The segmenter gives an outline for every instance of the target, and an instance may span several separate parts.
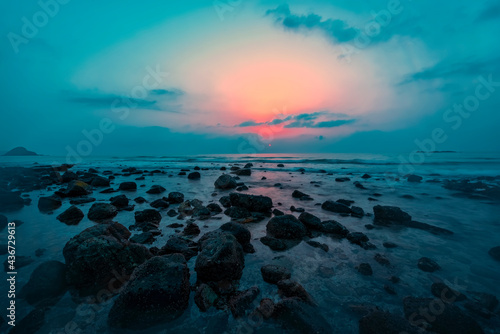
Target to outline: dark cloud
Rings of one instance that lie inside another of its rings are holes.
[[[289,123],[284,125],[285,128],[328,128],[341,126],[355,121],[351,119],[343,120],[334,120],[315,122],[319,118],[323,116],[328,117],[344,118],[349,116],[345,114],[341,113],[333,113],[326,111],[318,111],[320,112],[306,113],[295,115],[290,115],[282,119],[275,119],[271,121],[258,123],[252,120],[246,121],[234,127],[246,127],[264,125],[277,125],[289,122]]]
[[[306,15],[298,15],[291,13],[289,6],[287,4],[283,4],[274,9],[266,11],[266,15],[274,17],[275,21],[286,29],[297,32],[304,31],[310,31],[317,30],[323,32],[331,40],[338,43],[343,43],[352,41],[359,33],[357,29],[349,26],[346,22],[338,19],[324,19],[318,15],[313,13]]]
[[[353,119],[350,119],[346,120],[335,120],[318,122],[316,123],[312,121],[296,121],[291,123],[284,126],[286,128],[331,128],[338,127],[355,122],[355,120]]]
[[[254,121],[250,120],[251,121],[247,121],[240,123],[242,124],[237,125],[237,127],[245,127],[256,126],[261,125],[266,123],[258,123]]]
[[[175,98],[185,95],[185,92],[179,89],[174,89],[176,88],[172,89],[168,89],[170,90],[164,89],[158,89],[152,90],[150,91],[150,95],[159,95],[168,97]]]

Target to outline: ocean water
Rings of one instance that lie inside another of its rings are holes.
[[[287,213],[292,205],[300,207],[324,220],[335,219],[352,231],[365,233],[376,246],[377,250],[365,250],[344,240],[338,240],[324,235],[314,239],[329,246],[328,252],[309,246],[305,241],[284,252],[272,251],[258,240],[266,234],[266,220],[246,225],[251,232],[256,254],[245,254],[245,268],[240,283],[241,290],[257,285],[261,291],[256,304],[263,298],[279,299],[276,286],[263,282],[259,268],[266,264],[282,264],[292,269],[292,278],[302,284],[317,302],[321,313],[338,333],[357,333],[360,316],[351,310],[351,305],[368,304],[402,315],[402,300],[405,296],[432,297],[430,287],[433,282],[442,281],[467,295],[467,291],[486,292],[500,297],[500,264],[487,255],[489,249],[500,244],[500,204],[492,200],[466,198],[442,187],[442,180],[492,176],[484,182],[498,185],[500,179],[500,153],[435,153],[422,160],[408,155],[338,154],[218,155],[162,157],[89,157],[73,167],[73,171],[95,168],[100,172],[108,170],[118,173],[127,166],[150,171],[158,168],[166,172],[137,181],[139,187],[136,192],[123,192],[131,199],[141,196],[150,202],[165,195],[150,195],[145,193],[154,183],[164,186],[168,192],[177,191],[184,193],[186,199],[199,199],[206,205],[229,193],[216,190],[212,183],[223,173],[219,167],[253,162],[252,176],[241,176],[241,180],[250,188],[242,193],[270,196],[275,207]],[[68,240],[85,229],[95,224],[85,217],[77,226],[67,226],[54,218],[70,206],[68,201],[52,214],[41,214],[37,207],[38,197],[51,195],[55,191],[42,190],[28,193],[33,203],[19,211],[6,214],[10,220],[18,219],[24,222],[17,230],[17,255],[31,256],[35,262],[18,270],[18,289],[24,285],[37,265],[48,260],[63,260],[62,249]],[[271,324],[257,325],[250,319],[234,319],[219,311],[200,312],[194,302],[192,292],[189,308],[178,320],[148,330],[144,333],[210,333],[214,332],[243,333],[250,327],[251,333],[286,333],[280,326]],[[426,231],[407,228],[377,228],[369,230],[364,226],[373,223],[373,218],[368,216],[362,218],[344,217],[323,210],[317,204],[328,200],[349,199],[369,213],[375,205],[395,205],[409,213],[415,220],[448,229],[455,233],[450,236],[434,235]],[[64,333],[64,327],[71,322],[77,323],[81,333],[114,333],[105,323],[113,300],[93,308],[75,300],[67,293],[47,314],[45,324],[38,333]],[[66,162],[64,157],[0,157],[0,167],[41,165]],[[165,226],[180,221],[167,216],[165,210],[160,227],[162,234],[151,246],[161,247],[176,230]],[[443,269],[431,274],[417,269],[417,260],[424,256],[434,259]],[[219,214],[216,218],[197,222],[203,234],[229,221],[229,217]],[[474,316],[487,333],[498,333],[500,322],[497,308],[496,316],[489,320]],[[209,169],[200,171],[202,179],[192,181],[177,173],[184,168],[193,170],[195,166]],[[121,211],[114,220],[128,227],[134,223],[134,212]],[[371,263],[373,276],[361,276],[354,267],[363,262]],[[290,196],[296,188],[308,194],[314,201],[300,201]],[[34,308],[18,299],[18,320]],[[383,267],[372,259],[377,252],[391,260],[391,267]],[[420,183],[408,183],[404,177],[408,173],[420,175],[425,179]],[[91,196],[101,202],[121,193],[100,194],[98,189]],[[133,181],[138,175],[116,177],[112,184],[115,189],[123,181]],[[188,262],[193,285],[196,280],[194,265],[195,257]],[[388,250],[381,245],[387,240],[396,243],[399,247]],[[149,209],[149,203],[135,204],[135,211]],[[391,284],[387,279],[393,275],[402,278],[399,284]],[[398,295],[389,295],[383,285],[392,285]],[[0,244],[6,243],[7,234],[6,230],[0,232]],[[367,189],[362,190],[355,187],[352,181],[361,181]],[[33,253],[40,248],[47,249],[42,257],[36,257]],[[349,177],[351,182],[334,182],[337,177]],[[85,214],[93,203],[79,206]],[[0,285],[0,292],[8,290],[4,280]],[[333,277],[321,275],[325,271],[333,271]],[[364,173],[370,174],[372,179],[361,179]]]

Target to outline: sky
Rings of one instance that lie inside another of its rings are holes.
[[[294,1],[253,0],[117,1],[40,0],[42,1],[0,2],[0,84],[2,100],[0,119],[0,152],[20,145],[41,154],[90,156],[123,155],[305,153],[362,152],[367,153],[403,152],[415,150],[499,151],[500,97],[500,5],[499,1],[331,0]]]

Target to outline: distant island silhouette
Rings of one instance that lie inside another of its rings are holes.
[[[34,152],[30,151],[23,147],[17,147],[13,149],[4,154],[4,156],[37,156],[40,155]]]

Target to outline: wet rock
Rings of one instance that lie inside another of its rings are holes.
[[[231,206],[231,202],[229,196],[222,196],[219,200],[220,204],[221,203],[223,207],[228,208]]]
[[[167,198],[160,198],[162,199],[158,199],[150,203],[150,206],[157,209],[165,209],[169,207],[170,205],[170,203]]]
[[[396,291],[393,286],[388,285],[384,285],[384,289],[388,294],[393,295],[397,295]]]
[[[343,204],[347,206],[350,206],[355,202],[351,200],[340,199],[335,202],[337,202]]]
[[[233,296],[229,299],[228,304],[232,314],[234,318],[239,318],[245,315],[246,311],[249,309],[253,302],[257,297],[259,295],[260,291],[258,287],[254,286],[244,291],[238,292]]]
[[[253,216],[252,215],[247,209],[240,207],[234,206],[232,206],[230,207],[224,211],[224,214],[234,219],[241,219],[249,217]]]
[[[346,182],[350,181],[350,178],[346,177],[342,177],[340,178],[336,178],[335,181],[338,182]]]
[[[183,202],[184,202],[184,196],[182,193],[178,192],[170,192],[168,196],[168,201],[172,204],[179,204]]]
[[[372,177],[368,174],[363,174],[361,177],[361,178],[366,179],[368,179]]]
[[[91,193],[91,187],[86,183],[82,181],[78,180],[72,180],[68,185],[67,190],[63,191],[56,192],[57,195],[64,197],[76,197],[85,196]]]
[[[272,284],[276,284],[280,281],[285,280],[291,278],[291,272],[285,267],[277,265],[266,265],[262,267],[261,268],[261,273],[263,278],[265,282]]]
[[[145,209],[147,210],[139,211],[135,212],[135,219],[136,223],[145,223],[150,222],[155,224],[159,224],[162,218],[161,214],[157,210],[151,209]]]
[[[244,194],[236,193],[231,193],[229,197],[230,197],[230,201],[232,206],[236,206],[241,207],[253,212],[269,212],[273,205],[271,198],[264,196],[260,196]]]
[[[94,203],[91,207],[89,211],[88,216],[89,220],[91,220],[97,222],[109,220],[113,218],[117,215],[118,212],[115,206],[112,205],[107,203]]]
[[[498,246],[490,249],[488,253],[491,257],[497,261],[500,261],[500,246]]]
[[[90,184],[91,186],[96,187],[109,187],[110,185],[110,180],[107,178],[99,176],[95,176],[92,180]]]
[[[270,219],[266,227],[267,232],[272,236],[279,239],[301,239],[307,234],[307,230],[303,224],[293,215],[286,215],[282,216],[276,216]]]
[[[322,249],[324,252],[328,252],[329,250],[329,249],[328,245],[315,241],[307,241],[307,245],[308,244],[313,247],[316,248]]]
[[[459,292],[455,290],[454,290],[445,284],[441,282],[437,282],[432,284],[431,288],[431,292],[435,297],[439,298],[445,302],[452,303],[456,301],[462,301],[466,299],[467,297]]]
[[[137,184],[134,182],[124,182],[120,184],[119,189],[123,191],[136,191],[137,189]]]
[[[153,257],[135,270],[129,282],[116,300],[109,313],[108,322],[110,326],[119,328],[136,329],[144,329],[165,322],[171,321],[179,317],[188,307],[190,291],[189,276],[189,270],[183,256],[179,254],[175,254],[159,257]]]
[[[371,276],[373,273],[373,271],[370,264],[368,263],[362,263],[356,267],[359,273],[365,276]]]
[[[278,164],[277,163],[277,167],[281,168],[285,167],[284,164],[280,164],[282,163]]]
[[[155,240],[155,239],[154,235],[150,232],[145,232],[140,234],[132,236],[130,239],[131,242],[141,244],[152,244]]]
[[[218,296],[214,291],[209,285],[203,283],[199,285],[196,291],[194,298],[195,303],[199,307],[200,311],[205,312],[213,306],[218,298]]]
[[[152,194],[160,194],[166,191],[166,190],[163,186],[159,185],[154,185],[145,193]]]
[[[177,216],[177,211],[173,209],[172,209],[168,211],[167,214],[169,217],[173,217]]]
[[[199,180],[201,178],[201,174],[198,172],[193,172],[188,174],[188,179],[191,180]]]
[[[340,237],[346,237],[349,233],[349,231],[343,225],[338,222],[334,220],[329,220],[321,223],[321,227],[320,229],[323,233],[334,234]]]
[[[201,232],[199,226],[194,223],[191,222],[187,224],[183,231],[183,234],[189,236],[195,236],[200,234]]]
[[[100,191],[100,193],[105,194],[117,192],[118,191],[112,188],[107,188],[107,189]]]
[[[207,205],[207,209],[211,211],[210,212],[215,214],[220,213],[223,211],[221,207],[217,204],[215,203],[211,203]]]
[[[498,299],[493,295],[488,293],[468,291],[467,294],[469,298],[469,302],[465,306],[470,309],[476,310],[480,310],[480,312],[475,312],[484,316],[486,312],[493,312],[499,304]]]
[[[465,313],[459,308],[452,304],[443,303],[440,299],[405,297],[403,300],[404,313],[406,318],[414,325],[433,333],[442,334],[454,334],[458,333],[477,334],[483,334],[484,332],[476,321]],[[439,310],[439,312],[434,312],[431,310]]]
[[[301,213],[306,211],[305,210],[304,208],[296,208],[295,206],[291,206],[290,209],[291,212],[297,212]]]
[[[244,246],[250,243],[251,238],[251,234],[249,230],[241,224],[232,222],[231,222],[223,224],[220,228],[220,230],[232,234],[242,246]]]
[[[323,203],[321,207],[324,210],[330,211],[336,213],[343,213],[350,214],[351,212],[351,208],[341,203],[336,202],[329,200]]]
[[[77,225],[84,217],[84,213],[77,207],[73,205],[69,208],[59,215],[57,216],[57,220],[58,220],[68,225]]]
[[[60,198],[56,196],[51,196],[49,197],[40,197],[38,203],[38,209],[42,212],[46,213],[47,212],[51,212],[61,207],[62,206],[62,202]]]
[[[314,200],[310,196],[298,190],[294,190],[293,194],[292,192],[292,197],[295,198],[297,198],[301,200]]]
[[[409,222],[405,222],[403,225],[407,227],[421,229],[429,232],[436,235],[451,235],[455,234],[452,231],[442,228],[424,223],[419,222],[415,221],[411,221]]]
[[[235,171],[234,170],[234,174],[238,175],[239,176],[250,176],[251,174],[251,169],[247,168],[242,168],[244,169],[239,169]]]
[[[298,333],[307,334],[329,334],[334,333],[334,331],[329,324],[315,307],[301,301],[297,298],[287,298],[275,304],[273,316],[285,329],[295,331]]]
[[[422,334],[426,333],[413,326],[405,319],[399,316],[387,312],[376,310],[372,312],[360,319],[359,324],[359,334],[403,334],[401,333],[410,334]]]
[[[394,248],[398,247],[398,245],[392,242],[384,242],[383,245],[385,248]]]
[[[409,182],[416,183],[421,182],[423,178],[421,176],[415,175],[410,175],[407,177],[407,181]]]
[[[365,213],[363,209],[361,207],[353,206],[351,208],[351,216],[355,217],[360,218],[364,217]]]
[[[273,212],[272,210],[273,215],[278,216],[283,216],[285,213],[282,211],[278,209],[273,209]]]
[[[305,289],[301,284],[295,281],[289,279],[280,280],[277,284],[279,291],[278,289],[279,294],[285,297],[296,297],[305,302],[311,305],[316,305],[316,304],[312,297]]]
[[[54,305],[58,300],[67,290],[66,277],[65,279],[66,272],[66,268],[64,264],[58,261],[47,261],[39,265],[32,273],[28,282],[21,290],[21,297],[25,299],[30,305]]]
[[[382,206],[378,205],[373,207],[375,218],[374,223],[378,225],[392,225],[390,224],[400,225],[411,222],[412,218],[409,214],[401,210],[400,208],[392,206]]]
[[[124,195],[119,195],[110,198],[110,203],[114,206],[118,208],[124,208],[128,206],[129,204],[129,199]]]
[[[214,184],[215,188],[225,190],[229,189],[233,189],[237,187],[237,182],[233,177],[228,174],[223,174],[216,180]]]
[[[317,217],[309,213],[306,212],[302,212],[298,218],[300,222],[302,222],[308,229],[315,230],[321,230],[322,224],[321,225],[321,220]]]
[[[418,268],[426,272],[434,272],[442,268],[433,260],[427,257],[423,257],[418,260]]]
[[[71,171],[66,171],[61,177],[61,181],[64,183],[69,183],[71,181],[76,180],[78,179],[78,175],[75,173]]]
[[[287,247],[285,243],[281,240],[272,237],[266,236],[264,238],[263,236],[260,240],[263,244],[267,246],[273,250],[277,251],[281,251],[287,249]]]
[[[381,254],[377,253],[376,255],[375,253],[374,260],[377,262],[381,265],[386,266],[390,266],[390,262],[388,258]]]
[[[354,186],[360,189],[364,189],[363,190],[367,189],[363,184],[358,181],[356,181],[352,184],[354,184]]]
[[[134,199],[134,203],[135,202],[138,204],[142,204],[148,202],[142,197],[138,197]]]
[[[236,280],[241,277],[244,266],[244,255],[242,247],[235,237],[229,233],[215,233],[202,240],[199,241],[201,251],[196,260],[195,266],[195,270],[198,276],[198,280],[203,281],[213,281]]]
[[[95,202],[96,200],[95,198],[87,197],[83,197],[79,198],[75,198],[70,200],[70,204],[74,205],[78,205]]]
[[[198,244],[192,240],[186,239],[182,237],[174,235],[170,237],[164,246],[160,249],[159,254],[160,255],[172,254],[179,253],[185,257],[187,261],[198,254]]]

